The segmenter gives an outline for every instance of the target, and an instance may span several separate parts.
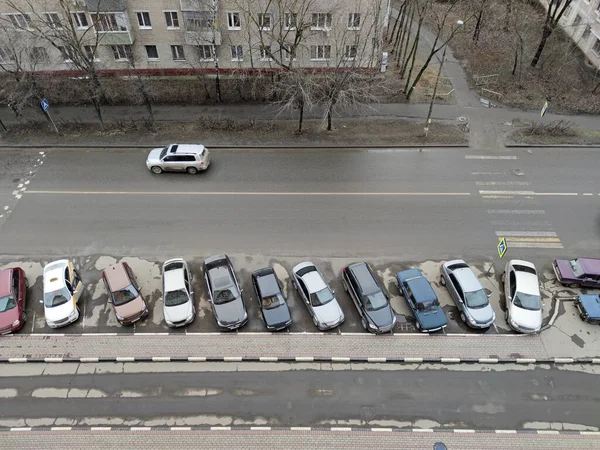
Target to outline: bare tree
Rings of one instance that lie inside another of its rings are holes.
[[[478,42],[485,19],[485,17],[489,9],[492,0],[472,0],[475,14],[476,21],[472,39],[475,44]]]
[[[23,26],[17,23],[18,27],[32,34],[49,46],[59,50],[67,62],[75,68],[84,72],[87,76],[87,88],[102,128],[104,123],[102,112],[102,104],[105,99],[98,70],[96,57],[98,46],[104,34],[99,31],[111,25],[104,21],[104,17],[97,13],[90,15],[91,24],[85,14],[85,25],[75,23],[77,19],[74,14],[78,11],[71,8],[76,4],[70,0],[53,0],[51,11],[57,11],[53,16],[48,14],[45,2],[30,0],[3,0],[5,5],[20,15],[23,19]],[[97,9],[99,11],[103,0],[96,0]],[[99,30],[97,25],[101,25]]]
[[[278,78],[272,87],[274,100],[273,103],[278,109],[278,116],[286,112],[293,111],[298,111],[298,125],[297,132],[302,134],[303,128],[303,123],[305,110],[309,110],[313,108],[315,95],[319,86],[318,78],[308,70],[297,69],[297,70],[283,72]]]
[[[536,67],[539,61],[547,41],[555,29],[558,23],[562,17],[565,11],[571,4],[573,0],[547,0],[548,5],[541,39],[535,54],[531,62],[531,67]]]

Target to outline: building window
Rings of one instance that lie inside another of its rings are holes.
[[[199,45],[198,48],[198,56],[201,61],[209,61],[214,59],[213,46],[211,45]]]
[[[71,62],[73,59],[73,53],[72,49],[64,47],[65,46],[59,46],[58,49],[64,62]]]
[[[357,51],[357,46],[355,45],[346,45],[345,48],[345,53],[344,55],[346,60],[354,60],[356,59]]]
[[[139,26],[140,29],[151,29],[152,27],[149,12],[141,11],[143,12],[138,12],[136,13]]]
[[[241,28],[240,13],[238,12],[229,12],[228,15],[228,29],[231,30],[240,30]]]
[[[598,56],[600,56],[600,39],[596,39],[596,40],[592,48],[592,51]]]
[[[62,26],[58,13],[43,13],[43,16],[45,24],[49,27],[53,29],[62,29]]]
[[[183,19],[185,23],[186,30],[199,32],[206,31],[211,31],[213,28],[213,19],[211,11],[183,11]]]
[[[78,29],[86,29],[89,27],[89,23],[85,12],[74,12],[73,14],[72,12],[73,19],[75,24]]]
[[[294,46],[284,46],[282,47],[284,54],[284,60],[287,61],[296,61],[296,47]]]
[[[269,61],[272,59],[271,56],[271,48],[272,47],[268,46],[261,45],[259,49],[260,51],[260,59],[264,61]]]
[[[165,18],[168,30],[169,29],[178,29],[179,27],[179,22],[178,15],[177,11],[164,11]]]
[[[232,61],[243,61],[243,49],[242,45],[232,45],[231,48]]]
[[[83,47],[85,55],[89,62],[90,61],[99,61],[96,54],[97,49],[98,48],[90,45],[86,45]]]
[[[159,56],[158,52],[157,47],[156,45],[146,45],[145,47],[147,55],[148,60],[159,60]]]
[[[31,20],[29,14],[24,14],[16,13],[14,14],[6,14],[15,28],[20,29],[30,29],[31,25]]]
[[[316,60],[326,60],[330,59],[331,55],[331,46],[329,45],[314,45],[316,46],[311,46],[311,59]]]
[[[285,13],[284,18],[284,25],[285,29],[289,30],[296,29],[297,25],[297,13]]]
[[[567,18],[570,14],[572,10],[572,6],[570,3],[565,10],[562,17],[563,19]]]
[[[32,65],[34,65],[40,63],[44,63],[49,61],[49,58],[46,49],[43,47],[32,47],[29,53],[29,60]]]
[[[332,22],[332,13],[312,13],[312,29],[330,29]]]
[[[132,50],[130,45],[114,45],[116,46],[111,46],[113,53],[115,61],[126,61],[130,59],[132,55]]]
[[[180,61],[185,60],[185,57],[183,45],[171,45],[172,57],[173,61]]]
[[[259,29],[264,30],[270,30],[271,28],[271,14],[269,13],[259,13],[258,16],[258,23]]]
[[[360,29],[360,13],[351,13],[349,14],[348,23],[348,29],[353,29],[355,30]]]
[[[117,15],[116,13],[96,13],[96,27],[99,32],[110,32],[127,31],[126,22],[122,14]]]
[[[584,45],[585,43],[588,39],[591,33],[591,27],[588,25],[586,25],[586,27],[583,33],[582,32],[581,40],[583,41]]]
[[[7,62],[14,62],[16,59],[14,52],[11,51],[7,48],[0,47],[0,62],[6,63]]]
[[[582,20],[582,17],[578,14],[577,14],[574,19],[572,23],[572,27],[576,27],[579,26]]]

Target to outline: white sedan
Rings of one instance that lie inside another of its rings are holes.
[[[506,303],[506,310],[505,314],[508,325],[517,332],[528,334],[536,333],[541,330],[543,317],[538,275],[534,264],[526,261],[518,260],[512,260],[507,263],[502,279],[504,284]]]
[[[166,261],[163,266],[163,309],[165,320],[168,326],[173,327],[179,327],[187,325],[193,321],[195,316],[195,309],[193,299],[193,292],[191,289],[191,279],[187,264],[182,258],[177,258]]]
[[[78,301],[83,293],[84,287],[80,277],[70,260],[65,259],[52,262],[45,266],[43,272],[43,293],[44,313],[47,325],[53,328],[57,328],[66,326],[76,321],[79,317],[79,309],[77,305]]]

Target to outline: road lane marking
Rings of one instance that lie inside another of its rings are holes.
[[[502,155],[498,156],[486,155],[465,155],[465,159],[470,159],[491,160],[517,160],[518,158],[517,156],[511,155]]]
[[[556,237],[507,237],[506,240],[508,243],[515,242],[513,243],[520,242],[548,242],[548,243],[552,242],[557,243],[555,242],[560,242],[560,239]]]
[[[202,192],[186,191],[176,191],[168,192],[162,191],[156,192],[144,191],[146,192],[134,191],[61,191],[31,190],[26,192],[27,195],[35,194],[42,195],[129,195],[152,196],[162,195],[163,196],[175,195],[179,196],[190,195],[215,196],[471,196],[470,192],[262,192],[256,191],[252,192],[228,191],[206,191]]]
[[[512,199],[515,197],[512,195],[482,195],[481,197],[485,199]]]
[[[562,249],[565,247],[560,243],[556,243],[548,242],[550,243],[536,242],[509,242],[509,246],[515,248],[539,248],[558,249]]]
[[[578,196],[578,193],[547,192],[522,191],[498,190],[479,190],[480,195],[511,195],[534,196]]]
[[[525,181],[476,181],[476,185],[479,186],[528,186],[532,184],[531,182]]]
[[[496,231],[496,236],[503,237],[507,237],[507,240],[509,240],[508,237],[528,237],[526,236],[535,237],[556,237],[558,236],[556,232],[542,231]]]
[[[513,214],[522,215],[526,214],[537,215],[541,215],[545,214],[545,210],[519,210],[499,209],[495,210],[491,209],[493,210],[487,210],[488,215],[489,214],[497,214],[504,215]]]

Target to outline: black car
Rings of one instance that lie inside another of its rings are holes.
[[[396,322],[396,317],[394,312],[389,303],[388,297],[377,280],[368,264],[364,262],[350,264],[342,270],[342,280],[344,289],[349,293],[351,298],[361,317],[363,327],[370,332],[378,334],[389,332],[393,330]]]
[[[248,320],[248,316],[242,295],[242,290],[240,287],[230,260],[227,255],[221,254],[207,257],[203,264],[203,270],[208,289],[209,299],[217,325],[223,330],[231,330],[239,328],[246,324]]]
[[[292,321],[289,309],[285,298],[281,290],[281,283],[272,268],[265,268],[255,271],[252,275],[252,282],[256,295],[257,300],[263,316],[267,330],[275,331],[284,329],[290,326]]]

